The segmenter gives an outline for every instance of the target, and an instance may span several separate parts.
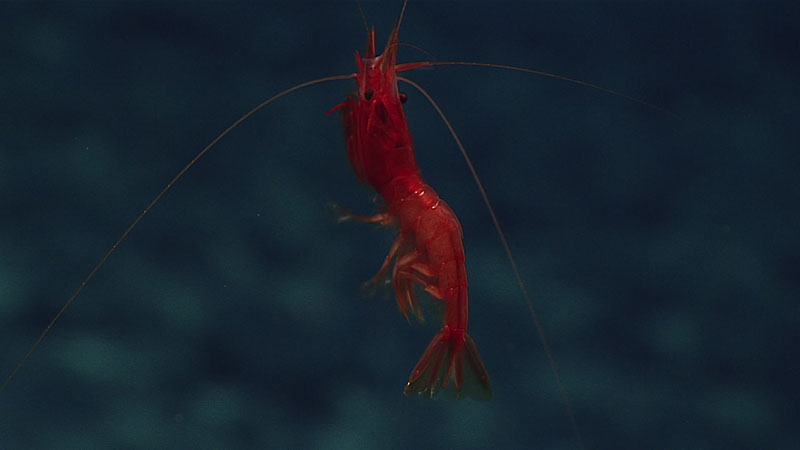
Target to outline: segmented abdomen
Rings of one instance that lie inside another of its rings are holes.
[[[465,330],[467,323],[467,283],[461,226],[454,212],[438,195],[435,191],[418,177],[406,177],[392,182],[383,193],[387,204],[387,211],[395,218],[401,234],[405,236],[406,244],[397,257],[397,263],[400,267],[394,272],[402,278],[405,274],[405,279],[395,280],[396,288],[398,282],[418,281],[431,295],[445,301],[445,323],[453,330]]]

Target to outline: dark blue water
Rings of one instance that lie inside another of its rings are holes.
[[[800,441],[797,382],[800,281],[800,169],[798,7],[786,3],[410,3],[400,36],[442,60],[473,60],[533,67],[613,88],[673,112],[677,117],[594,90],[546,78],[491,69],[441,68],[408,73],[439,101],[474,159],[532,293],[588,449],[791,449]],[[422,96],[410,90],[406,111],[423,173],[462,219],[470,285],[470,329],[492,378],[494,397],[489,403],[430,401],[402,396],[408,375],[437,326],[408,326],[388,292],[363,300],[358,287],[378,269],[392,238],[388,231],[367,225],[335,224],[324,207],[331,200],[366,214],[377,208],[348,167],[339,120],[324,115],[353,88],[348,81],[307,88],[276,102],[227,137],[176,185],[119,248],[0,396],[0,449],[505,448],[570,449],[576,446],[555,382],[487,212],[448,132]],[[288,6],[151,3],[4,4],[0,48],[0,368],[4,378],[93,265],[170,178],[222,129],[258,102],[296,82],[354,71],[353,52],[363,47],[365,31],[356,6],[348,2]],[[365,15],[383,41],[400,10],[397,4],[365,4]],[[404,46],[402,60],[427,59],[426,54]]]

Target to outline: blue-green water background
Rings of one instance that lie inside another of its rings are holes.
[[[798,446],[798,300],[800,292],[800,152],[798,134],[800,10],[790,2],[410,3],[400,37],[443,60],[473,60],[526,66],[574,77],[630,94],[678,114],[678,118],[601,92],[541,77],[479,68],[442,68],[408,73],[440,102],[475,161],[533,296],[588,449],[789,449]],[[429,401],[402,396],[406,377],[437,327],[408,326],[388,294],[362,300],[358,286],[378,269],[392,234],[372,226],[333,223],[324,205],[334,200],[363,213],[374,211],[371,193],[359,185],[347,164],[339,120],[324,114],[352,89],[348,81],[304,89],[271,105],[222,141],[147,216],[85,290],[0,397],[0,449],[475,448],[575,449],[573,435],[527,311],[478,192],[444,126],[423,98],[411,90],[406,111],[423,174],[462,219],[470,287],[470,329],[492,377],[494,397],[490,403]],[[364,29],[354,2],[293,5],[150,3],[3,4],[0,57],[0,370],[9,372],[67,297],[134,217],[184,164],[223,128],[261,100],[298,82],[354,70],[353,51],[363,47]],[[400,9],[398,2],[363,5],[382,43]],[[404,46],[402,60],[426,59],[425,54]]]

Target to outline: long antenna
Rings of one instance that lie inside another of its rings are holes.
[[[0,387],[0,393],[4,390],[11,380],[36,349],[47,334],[68,308],[90,280],[142,219],[159,201],[172,186],[202,157],[221,139],[242,122],[270,103],[285,95],[302,88],[328,81],[349,79],[353,77],[353,74],[325,77],[305,82],[286,89],[259,104],[234,122],[216,137],[193,158],[150,202],[125,230],[83,280],[31,346],[6,378]]]
[[[454,129],[440,107],[427,92],[418,84],[406,78],[398,76],[397,79],[413,86],[425,96],[440,116],[453,137],[466,162],[488,210],[508,259],[512,267],[518,285],[524,297],[551,370],[555,377],[560,396],[574,433],[579,447],[585,449],[575,417],[556,364],[537,314],[526,288],[504,233],[500,225],[487,194],[465,149]]]
[[[510,65],[465,61],[422,61],[399,64],[396,67],[397,72],[432,66],[468,66],[493,68],[523,72],[555,79],[595,89],[627,100],[647,107],[666,114],[676,118],[680,118],[678,115],[666,109],[645,101],[633,96],[592,83],[549,72]]]

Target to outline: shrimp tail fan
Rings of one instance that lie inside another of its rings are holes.
[[[458,333],[452,332],[445,326],[430,342],[413,370],[404,392],[407,397],[413,393],[432,398],[440,392],[457,399],[464,398],[470,398],[481,401],[485,401],[491,399],[491,391],[488,374],[472,339],[466,332]]]

